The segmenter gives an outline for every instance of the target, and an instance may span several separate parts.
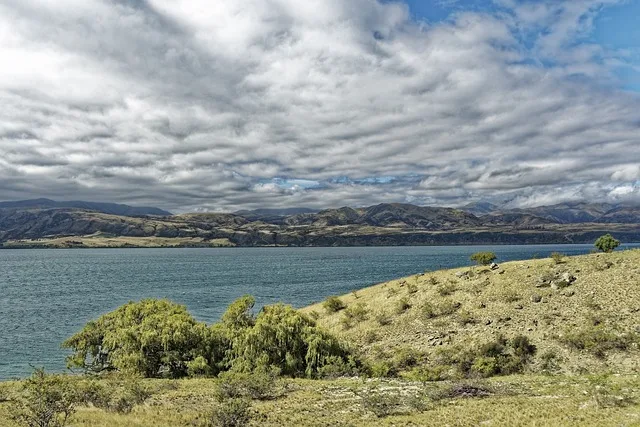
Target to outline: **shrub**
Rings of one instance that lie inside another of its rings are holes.
[[[396,303],[395,310],[396,314],[401,314],[405,312],[409,309],[411,308],[411,304],[410,304],[408,299],[406,297],[401,299]]]
[[[407,286],[407,290],[408,294],[414,294],[418,292],[418,288],[417,284],[412,283],[408,283]]]
[[[471,312],[465,310],[465,311],[458,313],[457,319],[457,323],[461,326],[465,326],[469,324],[474,324],[478,321],[477,320],[473,315]]]
[[[426,365],[422,365],[416,367],[402,375],[406,379],[411,381],[428,382],[441,381],[446,379],[449,368],[445,366],[439,365],[430,366]]]
[[[123,413],[130,413],[136,405],[141,404],[151,396],[151,392],[143,385],[139,378],[119,375],[111,375],[98,381],[91,381],[87,386],[79,388],[82,394],[82,401],[86,404],[90,404],[97,408],[110,412]]]
[[[522,372],[524,368],[530,361],[532,356],[536,351],[536,347],[531,344],[527,337],[519,336],[509,341],[501,337],[479,346],[465,349],[457,348],[452,348],[439,351],[437,355],[440,363],[454,366],[464,377],[489,377],[497,375],[508,375]]]
[[[608,253],[614,250],[620,245],[620,241],[619,241],[609,234],[607,234],[600,237],[595,241],[594,246],[600,251]]]
[[[420,364],[426,360],[426,356],[419,351],[412,348],[405,347],[396,350],[395,355],[393,362],[395,370],[406,370],[414,367]]]
[[[381,418],[386,417],[395,413],[396,413],[401,406],[402,400],[399,395],[386,393],[371,388],[360,394],[363,411],[372,412],[376,417]]]
[[[437,288],[437,293],[441,296],[448,296],[456,292],[457,288],[455,285],[456,284],[448,283],[442,285]]]
[[[335,296],[330,296],[332,297],[327,298],[323,304],[323,306],[328,313],[335,313],[346,308],[346,306],[339,298]]]
[[[372,330],[368,330],[365,334],[364,336],[364,340],[367,344],[371,344],[377,341],[378,341],[379,337],[377,333],[376,332]]]
[[[637,335],[633,333],[617,334],[607,328],[602,323],[598,325],[581,329],[576,331],[572,330],[559,339],[562,343],[571,348],[578,350],[585,350],[599,358],[604,358],[607,352],[613,350],[620,350],[625,351],[634,343],[640,342]]]
[[[392,319],[390,315],[383,311],[376,313],[375,318],[376,322],[381,326],[384,326],[389,324],[392,323]]]
[[[435,307],[432,303],[428,302],[427,302],[423,305],[422,310],[422,314],[425,318],[429,319],[434,318],[438,316],[438,314]]]
[[[553,252],[552,254],[551,252],[551,257],[554,262],[556,265],[561,264],[564,262],[564,255],[558,252]]]
[[[232,398],[219,403],[212,411],[208,425],[212,427],[240,427],[247,426],[252,419],[251,408],[251,401],[245,398]]]
[[[365,303],[358,303],[353,306],[348,308],[344,312],[344,316],[358,322],[364,321],[368,319],[368,315],[369,311]]]
[[[362,367],[359,361],[353,357],[350,357],[346,359],[337,357],[330,357],[318,370],[317,378],[332,379],[343,377],[352,377],[361,375],[362,371]]]
[[[24,381],[22,393],[15,404],[13,418],[18,424],[29,427],[60,427],[66,425],[68,420],[74,413],[79,397],[73,386],[68,379],[60,375],[54,375],[46,374],[44,369],[36,369],[28,380]]]
[[[444,300],[436,307],[436,311],[439,316],[444,316],[454,314],[462,305],[458,302],[451,301],[449,300]]]
[[[391,298],[395,296],[399,293],[398,289],[391,287],[387,289],[387,298]]]
[[[472,255],[471,255],[470,259],[475,262],[479,265],[485,266],[490,264],[495,261],[497,257],[496,257],[495,253],[491,252],[479,252]]]
[[[216,393],[219,399],[223,401],[235,398],[246,398],[262,400],[272,399],[276,397],[277,379],[280,371],[276,368],[259,370],[251,373],[232,371],[223,372],[219,376]]]

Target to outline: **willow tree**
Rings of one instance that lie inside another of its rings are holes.
[[[147,299],[136,303],[131,302],[122,306],[116,310],[88,323],[84,328],[63,343],[63,347],[73,349],[74,354],[68,358],[69,365],[97,371],[114,369],[125,372],[151,377],[167,376],[178,377],[186,375],[189,361],[195,359],[205,346],[210,332],[205,324],[197,322],[187,311],[185,307],[166,300]]]

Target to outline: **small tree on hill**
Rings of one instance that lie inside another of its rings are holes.
[[[485,266],[490,264],[495,261],[496,257],[495,253],[491,252],[477,252],[479,253],[474,253],[470,258],[471,260],[476,262],[478,265],[482,265]]]
[[[606,234],[598,238],[594,244],[596,248],[603,252],[609,253],[616,249],[620,245],[620,241],[616,239],[610,234]]]

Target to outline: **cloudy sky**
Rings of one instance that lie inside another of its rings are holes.
[[[0,0],[0,201],[40,197],[153,205],[175,211],[218,210],[264,207],[337,207],[393,202],[454,206],[480,200],[505,202],[512,206],[531,206],[578,200],[640,203],[640,0],[620,0],[415,0],[408,2],[357,0]]]

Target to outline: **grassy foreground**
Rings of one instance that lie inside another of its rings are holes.
[[[486,267],[464,268],[426,273],[377,285],[339,298],[343,307],[328,309],[321,303],[301,309],[320,324],[362,351],[367,358],[386,367],[393,378],[341,378],[330,380],[278,380],[276,389],[268,398],[253,400],[251,426],[473,426],[477,425],[596,426],[640,426],[640,355],[637,338],[640,328],[640,250],[557,259],[542,259],[505,263],[495,270]],[[90,406],[80,406],[68,425],[77,426],[201,426],[216,406],[217,379],[186,379],[182,380],[141,380],[151,396],[128,413],[109,412]],[[525,334],[537,348],[536,355],[522,374],[481,379],[458,378],[442,360],[444,354],[464,351],[503,336],[509,338]],[[0,383],[0,426],[18,426],[9,419],[10,401],[19,388],[19,383]]]

